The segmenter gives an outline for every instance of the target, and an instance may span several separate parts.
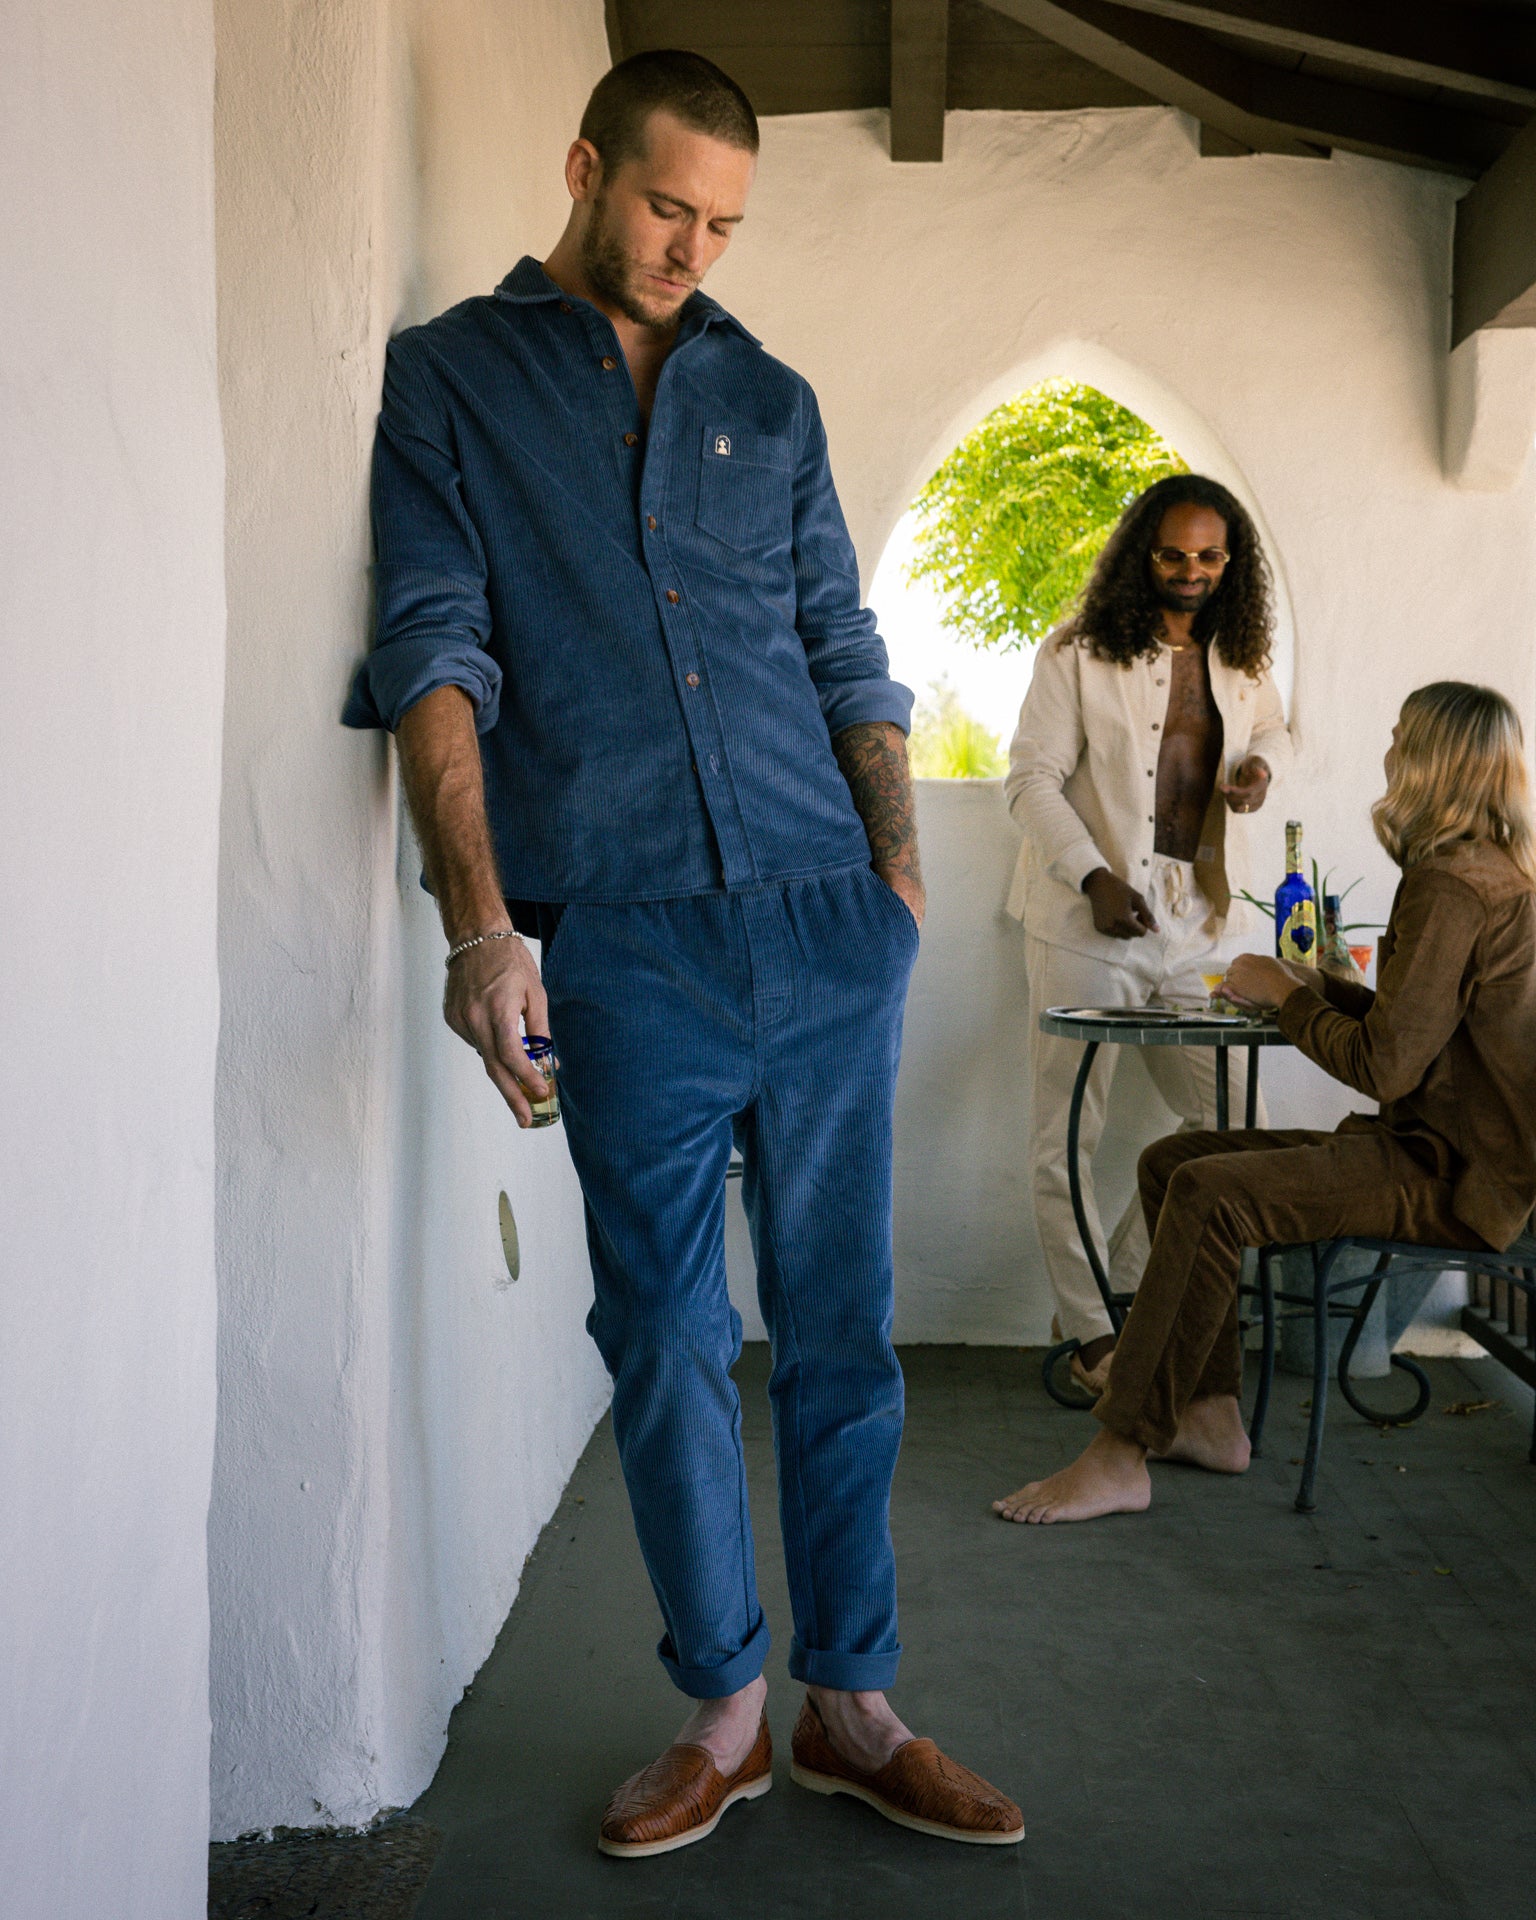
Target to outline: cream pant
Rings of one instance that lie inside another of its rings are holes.
[[[1068,1178],[1067,1131],[1072,1092],[1082,1055],[1082,1043],[1040,1033],[1038,1016],[1050,1006],[1119,1006],[1143,1004],[1152,996],[1203,1004],[1208,992],[1201,975],[1225,966],[1234,954],[1255,943],[1251,935],[1228,936],[1195,884],[1192,864],[1156,856],[1143,888],[1161,930],[1124,943],[1124,957],[1111,961],[1079,954],[1026,935],[1026,964],[1030,991],[1031,1097],[1028,1145],[1037,1228],[1057,1303],[1061,1335],[1087,1342],[1113,1330],[1076,1229]],[[1080,1126],[1084,1207],[1096,1252],[1115,1292],[1134,1292],[1145,1268],[1150,1243],[1135,1193],[1106,1247],[1089,1166],[1103,1131],[1109,1090],[1120,1048],[1101,1046],[1085,1087]],[[1143,1047],[1140,1054],[1161,1097],[1187,1128],[1215,1128],[1216,1051],[1206,1048]],[[1247,1055],[1236,1049],[1229,1054],[1231,1111],[1240,1122],[1246,1095]],[[1256,1124],[1266,1124],[1261,1100]]]

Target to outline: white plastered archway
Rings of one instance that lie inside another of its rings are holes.
[[[1260,503],[1238,464],[1202,413],[1163,381],[1096,342],[1062,338],[959,397],[941,430],[892,491],[874,551],[879,561],[912,500],[941,463],[992,410],[1050,379],[1062,379],[1096,388],[1146,421],[1193,468],[1226,486],[1253,516],[1274,575],[1276,632],[1273,672],[1287,711],[1291,713],[1295,674],[1294,623],[1283,558]]]

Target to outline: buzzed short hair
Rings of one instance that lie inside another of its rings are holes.
[[[578,134],[596,149],[608,174],[645,151],[646,125],[652,113],[664,109],[693,130],[755,155],[759,149],[759,130],[754,110],[744,91],[714,63],[694,52],[665,49],[638,53],[616,64],[595,86],[584,112]]]

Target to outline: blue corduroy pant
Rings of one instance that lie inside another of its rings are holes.
[[[903,1425],[903,1382],[892,1342],[891,1158],[893,1101],[905,995],[918,937],[906,905],[866,866],[739,890],[651,903],[569,905],[543,957],[565,1125],[584,1195],[595,1296],[588,1325],[614,1381],[613,1426],[640,1544],[663,1618],[659,1655],[680,1690],[699,1699],[730,1695],[761,1672],[770,1642],[757,1591],[736,1389],[729,1372],[741,1350],[741,1319],[728,1300],[724,1254],[725,1173],[734,1136],[744,1162],[742,1193],[755,1247],[759,1297],[773,1347],[770,1395],[794,1636],[788,1666],[797,1680],[842,1690],[885,1689],[900,1659],[888,1499]]]

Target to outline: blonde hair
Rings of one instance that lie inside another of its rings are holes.
[[[1395,759],[1387,792],[1371,811],[1377,838],[1394,862],[1403,869],[1458,840],[1482,840],[1502,848],[1529,881],[1536,885],[1536,834],[1533,830],[1530,787],[1520,721],[1510,701],[1489,688],[1447,680],[1420,688],[1409,694],[1401,709]]]

